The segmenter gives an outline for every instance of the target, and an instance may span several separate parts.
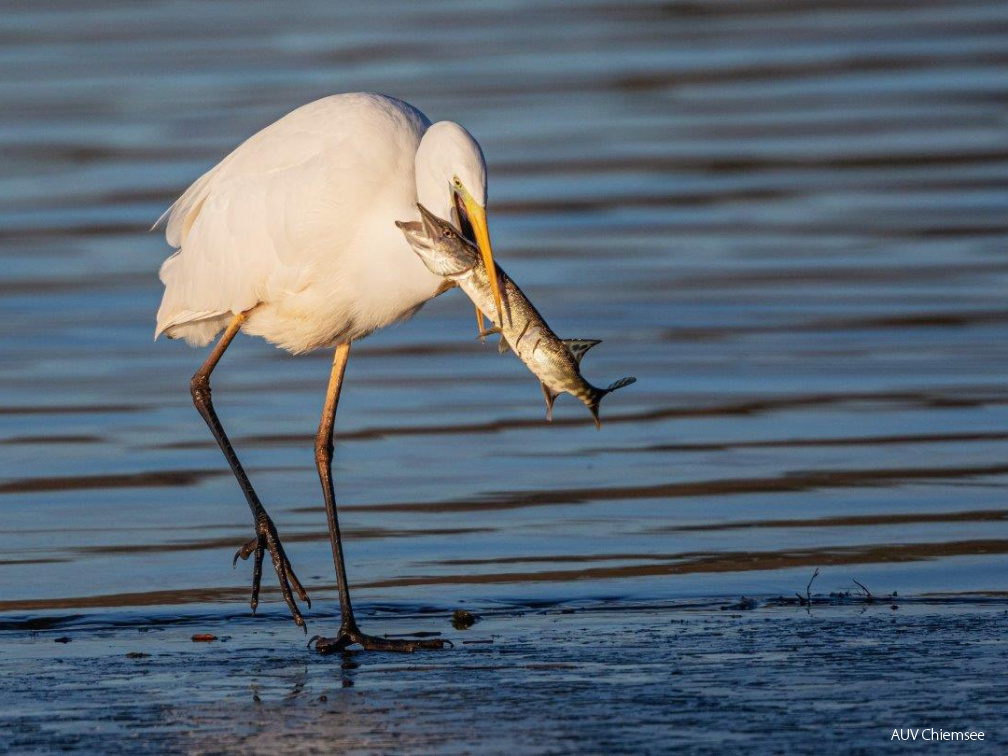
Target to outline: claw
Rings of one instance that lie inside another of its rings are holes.
[[[297,625],[305,629],[305,634],[307,631],[303,619],[294,601],[293,595],[287,575],[286,561],[285,556],[272,528],[267,531],[266,539],[271,554],[273,565],[279,581],[282,595]]]
[[[477,337],[481,343],[485,343],[486,335],[484,329],[484,317],[482,312],[477,305],[475,310],[478,328],[478,335]]]
[[[258,606],[258,599],[260,590],[262,573],[262,565],[264,554],[264,549],[261,540],[257,540],[256,546],[254,552],[253,577],[252,595],[250,604],[253,615],[255,614]]]
[[[255,549],[258,543],[258,536],[245,544],[237,550],[233,559],[233,569],[236,568],[238,559],[247,560],[248,558]]]
[[[309,648],[313,640],[315,643],[315,651],[320,654],[325,655],[344,650],[358,640],[345,633],[343,633],[335,638],[327,638],[320,636],[315,636],[309,643]]]
[[[245,560],[254,554],[252,589],[250,604],[253,615],[257,611],[261,584],[263,560],[267,548],[270,553],[272,562],[278,578],[282,595],[295,623],[307,633],[306,623],[294,600],[293,591],[311,608],[311,602],[305,589],[295,574],[274,526],[264,511],[257,519],[256,526],[257,536],[237,550],[233,559],[233,568],[237,565],[238,558]]]
[[[482,343],[485,343],[486,338],[492,335],[502,333],[500,327],[495,326],[485,329],[481,329],[478,333],[476,338]]]
[[[366,651],[382,651],[404,653],[412,653],[417,650],[426,649],[432,650],[445,648],[445,643],[454,648],[454,644],[450,640],[437,638],[433,639],[415,640],[383,638],[362,633],[358,630],[347,631],[343,629],[336,638],[326,638],[319,636],[314,636],[309,642],[309,648],[314,641],[316,651],[323,655],[341,651],[354,644],[358,644]]]
[[[284,554],[284,566],[287,577],[294,589],[298,594],[302,601],[306,603],[309,610],[312,606],[310,598],[306,591],[296,576],[289,562]]]

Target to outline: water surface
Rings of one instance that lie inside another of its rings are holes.
[[[1008,300],[1008,6],[999,2],[781,2],[373,4],[345,7],[330,3],[9,3],[0,17],[0,260],[0,613],[31,618],[141,612],[245,611],[250,569],[229,567],[232,551],[250,536],[249,514],[236,485],[188,397],[188,379],[204,356],[180,343],[151,340],[160,291],[155,271],[170,250],[148,226],[186,185],[245,137],[301,103],[340,90],[381,90],[413,102],[433,118],[460,120],[481,140],[490,166],[490,217],[497,255],[561,335],[604,339],[585,361],[585,374],[599,384],[632,373],[640,382],[605,401],[601,433],[575,401],[562,398],[549,425],[535,381],[518,361],[474,340],[471,307],[457,291],[432,302],[411,322],[370,337],[353,350],[337,426],[336,478],[351,581],[362,612],[381,607],[526,606],[587,600],[660,601],[747,595],[793,595],[819,566],[823,592],[851,589],[855,578],[875,591],[917,596],[1004,592],[1008,550]],[[333,625],[333,575],[311,445],[328,375],[329,354],[292,358],[256,341],[239,338],[214,376],[217,407],[316,604],[306,618],[314,632]],[[264,611],[283,626],[273,579],[267,574]],[[276,643],[300,643],[293,626]]]

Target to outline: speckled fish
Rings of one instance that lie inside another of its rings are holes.
[[[569,393],[585,404],[592,413],[596,426],[600,428],[599,405],[602,398],[611,392],[635,382],[633,377],[622,378],[605,388],[594,387],[583,378],[580,371],[580,361],[585,353],[600,342],[596,340],[560,339],[550,329],[543,318],[518,287],[499,266],[495,266],[502,303],[502,314],[498,314],[490,278],[477,248],[451,223],[434,215],[422,205],[418,205],[422,221],[396,222],[414,250],[430,271],[458,285],[482,312],[491,318],[495,327],[481,334],[500,333],[502,354],[509,346],[540,381],[547,408],[547,419],[551,420],[554,400],[561,393]]]

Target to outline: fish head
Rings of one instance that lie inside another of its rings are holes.
[[[479,250],[464,237],[462,233],[449,222],[436,216],[421,204],[417,204],[421,217],[421,221],[396,221],[396,225],[403,233],[414,252],[418,255],[431,272],[444,277],[458,276],[470,270],[479,263]]]

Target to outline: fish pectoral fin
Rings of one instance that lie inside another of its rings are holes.
[[[510,347],[506,339],[504,338],[503,333],[501,333],[498,345],[498,350],[500,355],[504,355],[508,352]]]
[[[574,358],[577,364],[580,365],[581,360],[586,352],[601,342],[601,340],[581,339],[566,339],[562,341]]]
[[[554,401],[558,394],[552,392],[546,385],[547,384],[541,382],[541,388],[545,399],[547,411],[546,418],[548,421],[552,422],[552,414]]]

